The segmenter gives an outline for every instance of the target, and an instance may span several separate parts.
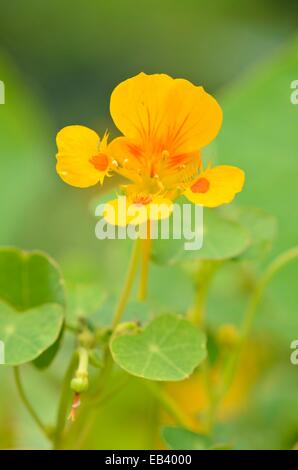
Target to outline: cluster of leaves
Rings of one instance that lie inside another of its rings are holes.
[[[5,365],[16,366],[31,362],[38,368],[45,368],[51,363],[59,349],[65,328],[69,328],[76,336],[75,347],[80,346],[87,348],[91,364],[100,368],[104,367],[105,353],[107,346],[115,363],[129,374],[149,380],[171,382],[186,379],[205,360],[207,352],[205,332],[187,318],[172,311],[162,312],[146,303],[132,301],[128,303],[123,321],[114,330],[111,326],[115,300],[95,286],[75,286],[66,290],[59,267],[48,255],[38,252],[25,252],[15,248],[1,248],[0,256],[0,338],[5,344]],[[177,265],[195,276],[205,263],[218,265],[230,260],[243,260],[258,257],[270,248],[275,232],[275,219],[259,210],[251,209],[237,209],[224,212],[204,211],[204,245],[201,250],[188,252],[183,249],[183,240],[155,240],[151,259],[160,265]],[[216,445],[205,437],[182,428],[165,428],[162,433],[166,444],[173,449],[190,448],[212,448]]]

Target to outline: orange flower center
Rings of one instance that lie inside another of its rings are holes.
[[[104,154],[97,154],[99,155],[92,156],[89,161],[95,168],[96,170],[101,171],[106,171],[109,165],[109,161],[107,156]]]
[[[147,195],[148,196],[138,196],[133,200],[134,204],[139,205],[145,205],[149,204],[152,200],[151,196]]]
[[[197,193],[206,193],[209,189],[210,184],[208,180],[205,178],[199,178],[191,187],[192,192]]]

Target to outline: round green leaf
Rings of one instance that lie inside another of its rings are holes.
[[[163,240],[159,239],[154,241],[153,246],[153,259],[156,263],[172,265],[178,263],[199,260],[222,260],[236,257],[246,250],[250,243],[250,239],[249,234],[245,227],[236,222],[223,217],[217,210],[204,209],[203,218],[203,244],[201,249],[195,250],[186,250],[184,245],[187,240],[183,239],[177,240],[171,238],[168,240]]]
[[[60,333],[63,321],[62,307],[54,304],[43,305],[26,311],[21,313],[4,303],[0,303],[0,339],[4,344],[4,364],[11,366],[16,366],[33,360],[39,356],[56,341]]]
[[[5,301],[13,306],[16,310],[23,311],[27,309],[48,303],[56,303],[64,306],[64,291],[61,276],[58,267],[54,261],[46,255],[40,252],[27,252],[14,248],[2,248],[0,251],[0,299]]]
[[[26,316],[29,309],[41,306],[45,304],[58,304],[64,308],[64,291],[62,278],[57,264],[48,256],[40,252],[27,252],[14,248],[0,248],[0,300],[10,304],[16,312],[26,312]],[[53,359],[59,347],[59,339],[63,335],[60,335],[56,341],[56,337],[53,333],[55,344],[50,343],[50,349],[44,352],[35,365],[41,368],[48,366]],[[56,317],[51,326],[55,332],[58,324],[62,330],[61,318],[57,322]],[[31,342],[30,332],[28,331],[27,341]],[[59,316],[63,319],[61,308]],[[51,315],[47,321],[52,320]],[[36,327],[37,329],[39,324],[37,321]],[[40,335],[44,334],[41,330]]]
[[[80,320],[92,317],[100,311],[105,303],[107,298],[107,294],[101,286],[97,284],[84,284],[68,285],[66,290],[67,298],[66,321],[75,326]]]
[[[134,334],[118,336],[113,337],[110,344],[111,353],[116,363],[122,368],[133,375],[152,380],[161,381],[177,381],[187,378],[206,356],[206,339],[204,333],[182,317],[170,314],[166,314],[156,318],[142,330]]]

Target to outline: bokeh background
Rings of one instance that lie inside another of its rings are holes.
[[[101,289],[117,290],[124,275],[129,244],[117,241],[99,242],[94,235],[95,222],[94,209],[101,196],[99,187],[81,191],[63,184],[55,173],[55,134],[62,126],[82,123],[102,133],[108,128],[117,135],[109,116],[109,96],[117,83],[141,71],[149,73],[163,72],[201,84],[218,98],[224,110],[224,125],[214,147],[217,161],[238,165],[245,169],[247,177],[245,189],[236,202],[240,204],[259,207],[274,215],[278,222],[278,232],[271,255],[263,261],[264,265],[275,255],[297,243],[298,227],[297,205],[298,195],[298,107],[290,103],[291,82],[298,79],[298,3],[293,0],[218,0],[211,2],[196,0],[111,0],[107,2],[99,0],[53,0],[45,2],[17,0],[0,4],[0,78],[6,85],[6,104],[0,106],[0,244],[47,251],[60,263],[67,283],[79,285],[98,284]],[[235,446],[243,448],[290,448],[298,439],[298,368],[290,364],[290,342],[298,337],[297,264],[285,268],[272,283],[261,308],[257,328],[263,332],[260,343],[265,351],[269,364],[251,388],[249,396],[222,425],[228,439],[237,436]],[[156,445],[156,435],[151,431],[157,412],[156,405],[136,381],[131,380],[127,390],[94,414],[89,430],[75,445],[90,448],[149,448]],[[40,435],[15,394],[10,370],[1,367],[0,372],[1,387],[0,410],[0,447],[48,447],[47,441]],[[238,325],[247,297],[246,285],[232,262],[216,278],[208,305],[211,326],[232,320]],[[60,378],[69,349],[67,337],[63,349],[48,371],[39,373],[29,366],[25,368],[26,387],[41,414],[49,420],[54,416]],[[150,296],[181,312],[188,307],[193,294],[191,285],[179,269],[154,267],[151,274]],[[185,402],[190,401],[185,390]]]

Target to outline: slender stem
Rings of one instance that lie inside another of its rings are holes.
[[[150,381],[144,380],[143,383],[145,383],[148,388],[155,397],[163,407],[172,417],[178,425],[180,425],[184,427],[189,428],[189,419],[187,415],[178,407],[176,402],[172,398],[159,384]]]
[[[20,371],[19,367],[14,367],[14,377],[18,392],[23,403],[29,413],[36,424],[46,437],[49,438],[49,434],[47,429],[45,425],[44,425],[31,404],[24,390],[21,379],[20,375]]]
[[[69,323],[65,323],[65,329],[71,331],[73,333],[78,333],[79,330],[77,326],[75,325],[73,325]]]
[[[148,282],[149,268],[151,247],[152,241],[150,235],[150,220],[148,220],[147,223],[147,237],[143,242],[142,244],[143,248],[142,258],[141,275],[141,279],[139,293],[139,300],[143,301],[147,298]]]
[[[271,280],[276,273],[290,262],[298,258],[298,246],[290,249],[275,258],[263,274],[256,286],[251,296],[245,312],[241,335],[238,347],[237,348],[226,369],[224,383],[221,398],[226,394],[233,381],[247,340],[251,332],[253,323],[257,312],[257,308],[262,298],[264,291]]]
[[[70,384],[72,378],[74,373],[77,361],[77,355],[73,354],[66,372],[62,386],[61,394],[60,399],[57,416],[57,420],[56,425],[54,437],[54,449],[58,450],[61,445],[61,441],[66,421],[66,418],[69,404],[71,395]]]
[[[208,403],[206,413],[206,432],[211,435],[215,423],[216,415],[216,392],[214,389],[214,385],[212,381],[211,371],[211,367],[209,359],[208,360],[208,356],[202,364],[201,368],[204,381],[205,385],[205,389],[207,394],[208,399]]]
[[[126,278],[122,292],[120,296],[119,301],[117,306],[113,318],[112,325],[113,331],[118,324],[121,320],[123,314],[130,294],[135,276],[137,270],[139,258],[140,241],[138,238],[135,242],[132,253],[130,262],[127,273]],[[113,367],[113,360],[110,352],[108,346],[107,346],[104,353],[104,364],[99,380],[97,391],[97,395],[100,395],[112,371]]]
[[[80,419],[80,432],[75,444],[71,444],[72,448],[80,449],[93,426],[97,416],[98,407],[102,405],[110,399],[120,391],[127,384],[129,377],[126,381],[121,383],[116,386],[111,390],[103,395],[102,392],[105,387],[106,383],[111,372],[112,371],[113,361],[110,354],[108,350],[106,351],[107,357],[106,362],[99,379],[99,383],[97,389],[95,393],[89,395],[82,405],[82,415]],[[71,433],[72,428],[69,428],[69,432]]]
[[[242,343],[244,343],[249,335],[257,312],[257,308],[265,290],[267,286],[275,274],[286,265],[290,262],[297,258],[298,260],[298,246],[286,251],[280,255],[275,258],[264,273],[256,287],[252,295],[246,311],[244,316],[244,320],[242,332]]]
[[[195,294],[195,303],[190,313],[189,318],[192,322],[193,323],[198,326],[203,326],[203,325],[205,318],[205,302],[208,291],[209,286],[209,282],[205,282],[202,286],[197,287]]]
[[[80,347],[78,350],[79,362],[78,368],[76,372],[76,375],[79,376],[88,376],[88,370],[89,358],[89,354],[87,349],[83,347]]]
[[[196,274],[195,283],[196,290],[195,293],[195,300],[193,308],[190,311],[188,315],[189,320],[197,326],[203,328],[206,322],[206,301],[211,283],[215,274],[221,265],[221,262],[211,261],[206,260],[200,263],[199,267]],[[201,369],[205,385],[206,392],[208,397],[208,407],[206,413],[206,425],[208,433],[211,433],[215,422],[215,393],[212,381],[209,357],[207,356],[201,367]]]
[[[203,326],[205,321],[205,306],[207,295],[209,291],[210,285],[216,272],[221,265],[221,262],[207,261],[202,261],[197,271],[195,281],[195,300],[193,308],[190,311],[188,315],[189,320],[193,322],[196,326]]]
[[[120,322],[126,306],[129,296],[137,269],[139,256],[139,245],[140,239],[136,239],[134,247],[132,253],[131,259],[127,273],[125,283],[115,312],[113,317],[112,328],[114,329],[118,324]]]
[[[132,252],[130,261],[123,289],[120,296],[113,318],[112,323],[112,329],[114,330],[121,320],[123,314],[132,288],[138,265],[139,257],[140,245],[140,241],[138,238],[135,242]],[[96,392],[96,398],[95,395],[89,404],[95,406],[102,402],[103,398],[101,394],[106,385],[113,368],[113,361],[108,345],[107,345],[104,351],[104,365],[99,378],[99,381]],[[93,408],[91,406],[87,407],[87,412]]]
[[[97,417],[97,410],[95,407],[102,405],[106,403],[122,390],[129,380],[129,375],[125,380],[125,381],[121,383],[116,386],[109,392],[102,396],[94,398],[90,397],[84,407],[84,415],[86,426],[81,421],[80,426],[80,432],[77,440],[75,445],[71,447],[77,449],[75,450],[81,449],[85,441],[92,429],[94,425],[95,421]],[[91,410],[93,415],[89,416],[89,415]]]
[[[108,392],[103,395],[98,396],[98,393],[95,394],[88,397],[88,402],[86,403],[84,408],[88,409],[90,406],[94,411],[94,407],[107,401],[111,398],[112,398],[120,391],[126,386],[130,379],[130,378],[129,374],[121,383],[116,385]]]
[[[112,356],[108,347],[105,351],[105,357],[104,366],[101,372],[98,385],[97,391],[97,395],[100,395],[105,387],[113,368],[113,360]]]

